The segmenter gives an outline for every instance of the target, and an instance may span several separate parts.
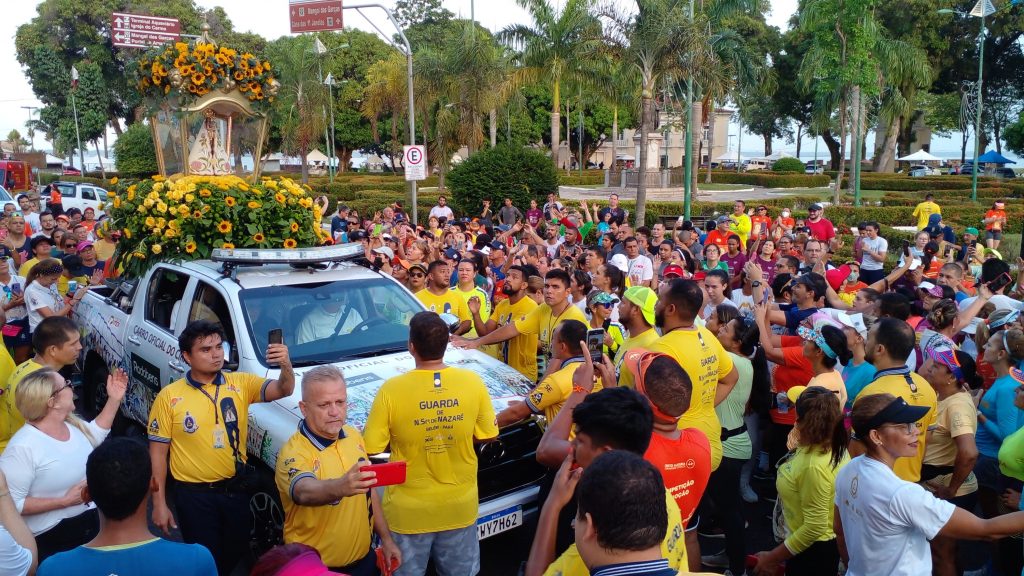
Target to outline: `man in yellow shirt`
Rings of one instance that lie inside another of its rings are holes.
[[[435,260],[429,264],[427,275],[429,280],[426,288],[414,294],[428,310],[440,314],[444,313],[456,316],[462,321],[455,334],[465,334],[471,327],[470,315],[464,299],[458,294],[449,289],[449,279],[451,272],[448,264],[442,260]]]
[[[928,226],[929,219],[932,214],[941,214],[941,209],[939,205],[933,201],[933,194],[928,193],[925,197],[925,200],[917,205],[913,211],[912,216],[917,218],[917,230],[920,231]]]
[[[715,335],[705,328],[696,326],[695,319],[703,304],[703,294],[699,285],[692,280],[676,279],[661,287],[656,312],[656,324],[662,331],[662,337],[649,346],[650,351],[667,353],[680,364],[690,377],[693,387],[690,407],[679,420],[679,429],[698,428],[706,435],[711,444],[712,458],[712,471],[717,469],[722,457],[721,426],[714,407],[726,398],[738,380],[738,374],[730,358]]]
[[[896,459],[893,469],[896,475],[903,480],[916,483],[920,480],[922,464],[926,448],[927,430],[936,423],[938,406],[936,393],[927,380],[906,366],[906,360],[915,349],[915,332],[907,322],[894,318],[882,318],[871,327],[865,347],[865,359],[875,367],[876,371],[873,381],[861,390],[854,402],[868,395],[886,393],[903,399],[910,405],[930,408],[917,425],[921,433],[918,437],[917,456]],[[863,446],[856,445],[864,439],[855,439],[851,444],[850,450],[853,457],[864,452]]]
[[[459,262],[457,269],[457,285],[449,290],[463,298],[465,317],[459,316],[461,320],[470,320],[470,330],[465,333],[466,337],[474,337],[478,336],[475,326],[475,316],[479,315],[484,322],[488,320],[492,312],[492,307],[486,292],[475,284],[476,266],[472,260],[467,259]],[[476,314],[470,309],[469,302],[474,297],[480,304]]]
[[[570,280],[567,273],[560,269],[552,269],[546,274],[544,284],[544,303],[538,306],[527,315],[501,327],[479,338],[469,339],[455,337],[451,339],[455,345],[473,349],[483,345],[493,344],[506,341],[521,334],[538,334],[540,353],[545,361],[550,357],[552,336],[557,325],[568,319],[578,320],[586,324],[587,320],[582,311],[570,303]]]
[[[281,369],[277,380],[240,372],[222,373],[224,330],[219,324],[199,319],[188,324],[177,340],[184,361],[191,367],[184,378],[164,387],[153,402],[149,418],[148,434],[153,473],[158,488],[153,495],[153,523],[167,534],[176,526],[165,496],[168,467],[176,482],[175,491],[176,510],[184,542],[203,544],[213,555],[220,574],[229,574],[248,549],[251,521],[246,483],[255,472],[246,468],[246,449],[249,405],[256,402],[267,402],[290,396],[294,388],[294,376],[286,345],[269,344],[265,362]]]
[[[504,410],[497,415],[498,426],[506,426],[524,419],[533,414],[543,414],[548,422],[552,422],[573,390],[572,382],[574,373],[584,361],[583,355],[589,353],[580,343],[586,340],[587,326],[578,320],[565,320],[556,327],[552,345],[553,356],[548,373],[535,388],[529,391],[523,401],[514,401]],[[601,385],[596,383],[595,388],[600,389]]]
[[[515,321],[523,319],[539,305],[526,295],[528,274],[524,267],[515,265],[508,269],[502,291],[508,297],[499,301],[490,317],[485,320],[479,311],[484,305],[479,299],[470,299],[468,306],[473,314],[474,328],[481,337]],[[537,365],[536,360],[538,335],[526,333],[515,336],[498,345],[498,358],[525,376],[532,382],[537,382]]]
[[[276,482],[285,511],[284,538],[286,543],[299,542],[317,549],[323,562],[336,571],[348,574],[375,574],[376,555],[371,545],[372,531],[380,537],[384,553],[390,566],[393,560],[400,564],[401,555],[392,537],[383,513],[379,491],[373,489],[375,473],[361,470],[369,461],[360,432],[347,423],[347,389],[341,370],[331,365],[316,366],[304,374],[302,381],[302,400],[298,403],[303,416],[298,430],[280,450],[277,461]],[[371,505],[372,517],[367,519],[367,497]]]
[[[629,337],[620,347],[613,361],[618,378],[618,385],[633,387],[633,376],[631,372],[621,368],[623,359],[628,351],[637,348],[647,348],[661,337],[653,327],[655,323],[655,310],[658,299],[657,294],[650,288],[639,286],[627,288],[619,305],[619,320],[627,329]]]
[[[746,212],[746,205],[744,200],[736,200],[734,203],[734,211],[730,217],[729,230],[741,238],[741,251],[746,246],[752,229],[752,222],[750,217]]]
[[[75,363],[82,349],[79,330],[75,322],[65,316],[52,316],[42,319],[32,336],[32,340],[35,356],[14,368],[6,349],[0,357],[0,375],[4,374],[2,367],[9,362],[12,369],[8,371],[9,377],[2,381],[4,386],[0,390],[0,454],[4,450],[10,439],[24,423],[24,419],[15,406],[15,396],[18,383],[28,374],[45,367],[60,370]]]
[[[477,574],[480,560],[476,521],[479,507],[477,481],[478,462],[473,443],[495,438],[498,434],[492,402],[488,390],[479,376],[468,370],[446,366],[443,358],[448,342],[448,328],[436,314],[421,311],[410,320],[408,346],[415,363],[415,370],[387,380],[378,391],[370,410],[364,430],[366,450],[372,455],[390,449],[391,460],[407,462],[407,482],[385,488],[382,505],[394,539],[401,551],[403,573],[424,574],[429,560],[433,558],[438,572],[450,574]]]

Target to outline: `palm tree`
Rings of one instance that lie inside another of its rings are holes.
[[[267,50],[278,71],[278,80],[281,84],[277,106],[273,108],[274,123],[279,132],[282,149],[285,153],[298,155],[301,160],[301,179],[303,183],[308,182],[307,156],[318,144],[324,133],[326,121],[322,112],[328,99],[327,91],[319,79],[311,41],[298,37],[284,37],[268,45]]]
[[[590,11],[594,0],[567,0],[560,12],[545,0],[516,0],[519,5],[529,11],[533,19],[533,26],[519,24],[506,27],[497,35],[500,41],[519,51],[518,60],[521,67],[517,72],[519,84],[542,83],[550,85],[552,90],[551,133],[552,160],[557,168],[560,139],[560,109],[563,85],[567,82],[583,83],[586,79],[586,66],[602,48],[601,23]]]
[[[612,136],[612,143],[613,159],[610,166],[614,167],[618,159],[619,112],[626,110],[637,111],[640,103],[640,80],[635,67],[612,55],[607,55],[608,61],[603,68],[607,72],[596,79],[603,101],[613,109]]]
[[[367,69],[363,100],[360,111],[370,121],[375,143],[380,144],[379,124],[380,118],[390,115],[391,145],[388,154],[390,159],[392,170],[396,170],[395,159],[401,149],[402,142],[399,137],[398,128],[399,121],[407,106],[405,99],[407,92],[407,64],[405,55],[395,52],[385,59],[377,61]]]

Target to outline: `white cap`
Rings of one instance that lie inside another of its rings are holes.
[[[610,259],[610,263],[614,266],[618,268],[624,273],[628,272],[628,261],[627,257],[623,254],[616,254]]]
[[[860,335],[866,338],[868,331],[868,329],[864,321],[862,313],[849,314],[844,312],[839,312],[835,314],[835,319],[844,326],[851,327]]]
[[[383,247],[378,247],[371,250],[375,253],[381,254],[385,256],[389,261],[394,259],[394,253],[391,248],[386,246],[381,246]]]

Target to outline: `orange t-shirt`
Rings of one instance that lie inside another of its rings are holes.
[[[679,507],[684,527],[693,515],[707,486],[711,472],[711,449],[709,441],[703,432],[696,428],[684,428],[677,439],[673,440],[656,433],[653,434],[644,458],[658,469],[662,476],[665,487],[671,494]]]
[[[799,385],[806,385],[814,376],[810,362],[803,354],[803,340],[797,336],[782,336],[782,343],[783,362],[775,366],[772,379],[772,393],[786,393],[791,387]],[[796,411],[791,405],[786,413],[780,412],[777,406],[770,408],[770,417],[773,422],[786,425],[794,425],[796,420]]]
[[[929,264],[928,268],[923,272],[923,276],[928,279],[936,279],[942,267],[946,262],[942,260],[935,256]]]
[[[1006,218],[1006,214],[1005,210],[996,210],[992,209],[987,211],[985,215],[985,219],[994,218]],[[985,227],[986,230],[997,231],[1002,231],[1002,222],[988,222]]]
[[[722,254],[726,252],[728,243],[728,238],[731,236],[736,236],[736,234],[732,232],[727,232],[723,234],[716,229],[708,233],[705,240],[704,245],[705,246],[712,244],[719,246],[722,250]]]
[[[762,239],[766,239],[770,230],[772,222],[771,218],[767,216],[752,216],[751,219],[752,227],[751,238]],[[754,234],[754,230],[758,230],[756,234]]]
[[[795,227],[795,219],[791,217],[788,218],[784,217],[780,217],[779,221],[781,222],[783,226],[791,230]]]

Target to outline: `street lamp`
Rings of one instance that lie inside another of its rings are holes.
[[[956,14],[962,16],[970,16],[979,17],[981,22],[978,38],[978,48],[979,56],[978,65],[977,98],[975,126],[974,151],[972,169],[972,187],[971,198],[972,202],[977,202],[978,164],[983,101],[982,92],[984,49],[984,44],[986,33],[985,18],[997,11],[989,0],[979,0],[969,13],[951,9],[939,9],[938,14]]]

